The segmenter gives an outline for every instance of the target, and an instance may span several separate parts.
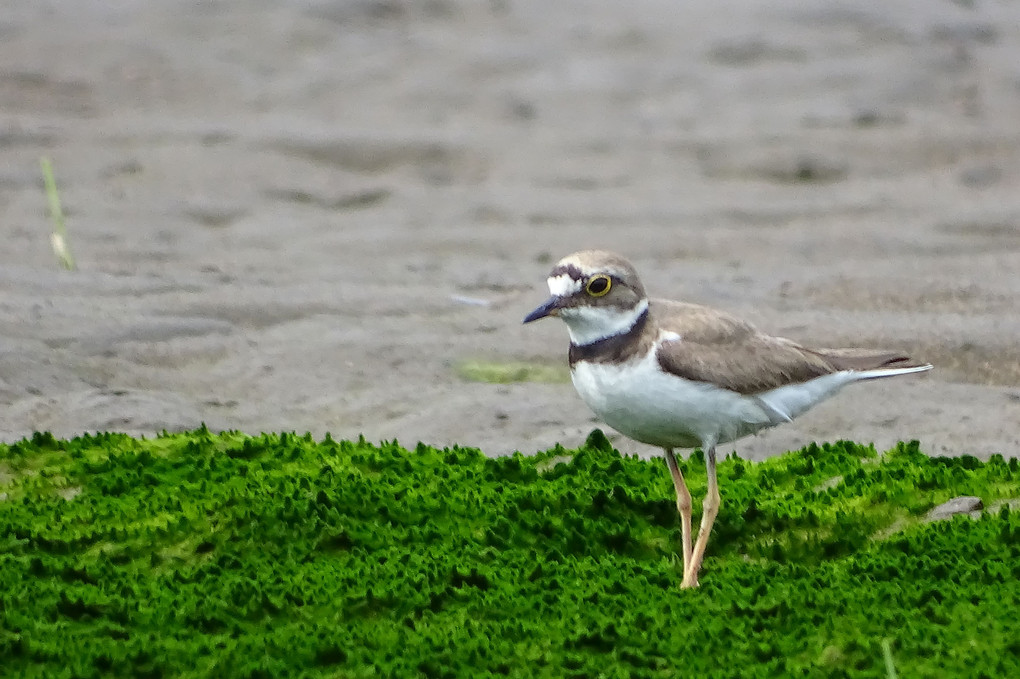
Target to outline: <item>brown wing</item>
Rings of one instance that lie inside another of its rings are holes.
[[[727,314],[698,305],[656,301],[652,306],[660,326],[676,332],[680,339],[664,342],[657,351],[657,357],[663,369],[686,379],[713,383],[742,394],[755,394],[785,385],[802,382],[840,370],[821,354],[806,349],[789,340],[763,334],[750,324]]]

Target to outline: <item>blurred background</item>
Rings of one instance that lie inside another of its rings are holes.
[[[0,439],[17,440],[40,428],[65,436],[101,429],[146,434],[208,426],[256,432],[278,430],[479,447],[492,454],[577,445],[597,423],[574,393],[566,374],[567,332],[555,321],[522,327],[520,321],[546,294],[544,278],[555,260],[579,248],[610,247],[633,260],[651,294],[710,304],[747,317],[768,331],[819,345],[897,346],[937,364],[931,375],[850,389],[793,424],[726,448],[752,458],[843,437],[884,446],[915,437],[933,454],[1017,455],[1020,442],[1020,4],[1006,0],[933,0],[884,3],[725,0],[548,2],[541,0],[218,0],[5,0],[0,28]],[[40,158],[51,159],[77,270],[63,271],[53,253]],[[654,450],[619,438],[620,450],[652,455]]]

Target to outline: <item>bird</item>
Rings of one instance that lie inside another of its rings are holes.
[[[555,316],[565,321],[570,339],[569,360],[572,383],[583,401],[605,423],[633,440],[663,449],[674,486],[681,525],[683,566],[682,589],[696,587],[712,527],[721,505],[716,472],[716,446],[786,423],[854,382],[929,371],[933,366],[896,351],[861,348],[808,348],[792,340],[766,334],[748,322],[723,311],[693,303],[649,298],[634,266],[620,255],[601,250],[585,250],[566,256],[555,265],[546,280],[551,297],[524,317],[524,324]],[[697,539],[692,534],[692,498],[676,459],[675,448],[702,448],[707,470],[707,487]]]

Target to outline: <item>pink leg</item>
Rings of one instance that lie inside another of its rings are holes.
[[[717,481],[715,449],[713,444],[706,453],[707,479],[707,492],[703,504],[702,518],[697,539],[692,552],[690,564],[685,570],[681,588],[692,588],[698,586],[698,574],[703,561],[710,533],[720,506],[720,498]]]
[[[681,518],[683,563],[685,576],[690,567],[692,551],[692,499],[684,478],[678,466],[676,458],[672,449],[665,448],[666,460],[675,486],[677,508]]]

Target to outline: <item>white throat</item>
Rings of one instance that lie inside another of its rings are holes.
[[[622,310],[611,306],[603,307],[583,306],[563,308],[558,315],[566,322],[572,343],[580,346],[587,345],[611,337],[624,334],[633,328],[635,324],[648,308],[648,300],[642,299],[634,308]]]

